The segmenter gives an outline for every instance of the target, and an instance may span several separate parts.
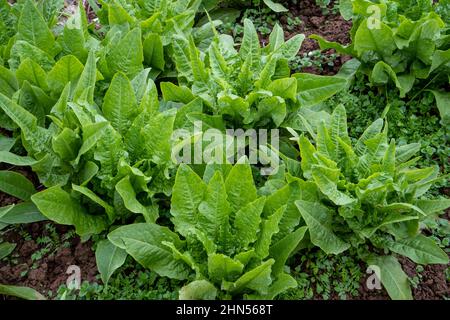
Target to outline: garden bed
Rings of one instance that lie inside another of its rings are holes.
[[[116,220],[113,228],[106,227],[91,234],[76,235],[81,229],[48,221],[44,221],[6,226],[0,233],[0,241],[15,244],[14,250],[6,257],[0,260],[0,284],[31,287],[49,299],[176,299],[180,289],[187,284],[179,277],[172,280],[159,275],[164,272],[143,267],[130,256],[123,259],[109,280],[109,287],[103,284],[102,277],[97,268],[96,253],[100,242],[106,241],[108,232],[134,222],[150,222],[151,206],[159,206],[159,217],[157,222],[174,230],[174,224],[168,212],[172,195],[167,190],[166,184],[160,186],[149,184],[138,192],[148,192],[148,198],[134,196],[148,209],[136,208],[136,204],[125,204],[127,215]],[[441,175],[448,174],[450,149],[448,142],[448,125],[440,120],[441,115],[431,94],[427,92],[417,98],[412,92],[420,92],[420,86],[414,88],[408,97],[414,97],[414,102],[399,97],[395,84],[380,86],[369,84],[369,79],[361,72],[352,75],[345,89],[331,95],[311,108],[315,112],[332,112],[337,105],[342,104],[346,107],[350,133],[356,139],[369,124],[383,116],[385,104],[391,105],[386,119],[389,124],[388,138],[394,138],[401,144],[419,142],[422,146],[420,167],[437,165]],[[242,41],[245,17],[251,19],[258,32],[259,41],[264,47],[270,44],[268,30],[274,28],[274,22],[280,22],[286,40],[293,39],[300,33],[306,36],[295,56],[290,59],[289,66],[292,73],[298,72],[339,78],[339,69],[353,57],[346,53],[337,53],[335,49],[320,49],[318,42],[307,37],[314,34],[343,45],[349,45],[352,41],[351,33],[352,22],[343,18],[333,2],[321,8],[314,0],[288,2],[288,13],[275,13],[261,5],[257,7],[240,7],[240,13],[235,24],[221,27],[221,31]],[[314,242],[317,246],[310,245],[287,258],[286,267],[297,284],[278,295],[277,299],[355,299],[359,300],[390,299],[386,289],[368,290],[366,282],[371,273],[366,273],[367,264],[362,262],[356,250],[351,249],[337,255],[324,253],[321,246]],[[413,299],[421,300],[450,299],[450,264],[435,264],[423,265],[399,254],[399,261],[410,285]],[[108,189],[101,184],[113,183],[106,174],[96,180],[83,184],[76,179],[79,172],[73,172],[72,184],[89,185],[108,202],[106,205],[95,199],[95,205],[85,205],[98,217],[108,211],[112,205],[117,212],[114,191],[119,191],[117,186]],[[422,233],[435,241],[438,248],[450,256],[449,238],[449,226],[450,208],[433,223],[426,221]],[[179,61],[175,58],[170,58],[154,78],[156,83],[170,78],[173,83],[181,83],[188,88],[195,87]],[[99,69],[102,63],[109,66],[101,71],[105,80],[95,88],[97,104],[104,103],[112,83],[117,76],[113,69],[124,74],[129,70],[121,70],[122,65],[106,60],[97,64]],[[41,181],[36,173],[28,166],[18,166],[0,162],[0,170],[17,172],[31,181],[37,192],[45,190],[44,184],[51,185],[48,181]],[[103,29],[101,11],[99,19],[87,2],[78,8],[88,9],[89,32],[105,40],[108,29]],[[171,100],[168,93],[160,87],[156,93],[162,95],[165,104],[160,109],[176,106],[180,110],[182,104],[192,103],[195,93],[183,91],[186,96],[177,96]],[[67,288],[68,266],[78,266],[81,271],[81,279],[84,283],[79,291]],[[154,169],[152,180],[161,181],[163,174],[157,175],[156,171],[167,173],[174,180],[177,167],[162,166],[158,157],[163,156],[161,151],[150,166]],[[448,178],[440,181],[425,195],[429,198],[448,199],[449,182]],[[57,14],[59,27],[63,28],[67,18],[77,12],[77,2],[66,1],[66,15]],[[264,122],[264,115],[246,122],[245,126],[266,128],[273,124],[280,125],[274,117]],[[0,208],[19,203],[20,199],[0,191]],[[21,129],[4,126],[0,122],[0,134],[6,137],[19,136]],[[13,151],[22,156],[40,157],[40,152],[32,154],[18,142],[14,146]],[[236,128],[242,119],[228,121],[230,114],[223,116],[226,125],[231,124]],[[274,192],[274,186],[266,186],[263,177],[260,182],[254,175],[258,189],[262,186]],[[81,66],[87,68],[90,57],[86,52]],[[89,158],[91,162],[104,160],[105,154]],[[170,77],[174,71],[180,74],[179,81]],[[44,215],[48,216],[32,196],[32,200]],[[150,58],[153,70],[160,63]],[[135,217],[130,214],[142,212],[145,217]],[[154,133],[164,129],[164,125],[158,129],[150,128]],[[448,83],[444,83],[440,89],[448,89]],[[202,182],[189,175],[190,181]],[[293,160],[301,161],[299,152]],[[165,121],[169,116],[165,115],[158,120]],[[83,195],[94,199],[85,190]],[[165,55],[173,49],[164,48]],[[125,130],[121,123],[117,131]],[[217,298],[227,298],[227,292]],[[51,99],[55,93],[48,89]],[[330,198],[323,202],[327,204],[334,199]],[[150,91],[141,92],[151,97]],[[289,100],[287,109],[294,105]],[[52,31],[56,33],[61,31],[56,27]],[[181,239],[189,238],[183,232]],[[131,170],[120,164],[124,171]],[[0,299],[11,299],[1,295]],[[83,206],[88,202],[79,201]],[[57,96],[62,95],[62,87]],[[32,85],[37,87],[39,80]],[[155,56],[158,49],[153,48]],[[100,41],[94,45],[101,46]],[[126,129],[131,125],[127,122]]]

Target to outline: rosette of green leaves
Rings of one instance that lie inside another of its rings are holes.
[[[192,38],[176,37],[174,41],[175,60],[178,73],[179,86],[169,83],[162,83],[161,88],[164,100],[187,103],[196,97],[201,97],[208,108],[207,112],[211,115],[220,117],[228,126],[241,127],[277,127],[281,125],[288,114],[296,110],[302,105],[311,105],[319,103],[345,87],[346,79],[339,77],[326,77],[302,74],[291,77],[288,61],[297,55],[305,35],[297,35],[285,42],[283,31],[279,25],[275,26],[271,34],[269,44],[261,48],[258,35],[252,22],[246,18],[244,22],[244,35],[238,52],[232,37],[227,35],[217,35],[205,53],[197,49]]]
[[[133,42],[139,42],[139,46],[129,51],[123,50],[122,55],[127,53],[135,55],[139,54],[145,66],[152,68],[153,79],[162,72],[162,76],[176,77],[172,60],[173,52],[172,47],[173,37],[177,34],[192,35],[199,46],[208,46],[213,36],[212,25],[218,26],[220,21],[209,22],[194,26],[196,16],[203,8],[201,0],[189,1],[182,0],[172,1],[162,1],[158,0],[146,1],[114,1],[105,0],[100,2],[101,8],[95,8],[104,32],[107,31],[105,41],[106,55],[113,54],[109,51],[117,51],[116,46],[119,41],[127,41],[122,39],[129,31],[136,33],[132,35]],[[118,64],[117,58],[111,58],[109,63]]]
[[[288,288],[296,287],[296,281],[284,271],[285,262],[303,238],[306,228],[302,227],[287,233],[283,227],[286,223],[287,205],[276,201],[278,199],[258,195],[252,176],[251,168],[249,164],[223,165],[208,165],[203,173],[203,179],[187,165],[183,164],[178,169],[172,194],[171,209],[171,217],[175,230],[152,223],[134,224],[117,228],[107,236],[114,245],[124,250],[141,264],[162,276],[189,281],[180,291],[180,299],[203,299],[258,298],[271,299]]]
[[[154,198],[155,193],[170,195],[172,162],[170,157],[171,149],[170,141],[176,115],[176,109],[159,112],[158,94],[154,82],[149,78],[149,69],[145,69],[130,79],[122,71],[115,74],[100,105],[95,102],[97,74],[95,53],[91,50],[85,66],[81,66],[81,72],[77,77],[73,64],[63,67],[62,58],[52,70],[54,79],[59,79],[63,88],[60,98],[39,117],[20,101],[0,93],[0,109],[19,127],[22,144],[27,152],[27,157],[20,157],[7,150],[1,152],[0,161],[17,165],[30,165],[42,184],[49,189],[31,195],[31,199],[41,213],[49,219],[61,224],[74,225],[80,236],[101,232],[117,219],[126,219],[134,213],[142,215],[145,221],[154,222],[159,215]]]
[[[419,168],[413,167],[419,158],[412,158],[420,149],[420,144],[416,143],[397,146],[394,140],[387,141],[387,127],[381,118],[377,120],[367,128],[360,138],[355,141],[348,136],[345,108],[341,105],[336,108],[328,122],[322,121],[315,130],[310,126],[310,140],[304,135],[297,138],[300,147],[302,178],[314,184],[320,191],[320,200],[315,202],[302,200],[295,201],[299,211],[308,228],[311,242],[329,254],[338,254],[346,250],[351,246],[357,247],[362,258],[371,265],[377,265],[381,270],[381,280],[391,297],[395,299],[411,299],[411,293],[406,276],[394,256],[379,256],[367,250],[367,243],[373,246],[380,252],[386,250],[409,258],[418,264],[448,264],[448,257],[431,238],[424,236],[420,231],[420,222],[436,215],[450,206],[450,199],[426,199],[426,193],[435,182],[446,177],[438,177],[439,167]]]
[[[10,10],[18,10],[18,17],[16,25],[17,33],[10,40],[4,52],[5,66],[0,66],[0,93],[15,101],[36,117],[38,124],[43,125],[50,110],[59,98],[66,84],[70,82],[74,85],[81,73],[86,62],[89,50],[98,46],[98,40],[89,35],[87,19],[82,4],[78,7],[76,11],[57,32],[49,27],[51,23],[46,20],[46,11],[42,4],[37,8],[32,1],[19,1]],[[13,131],[17,129],[17,125],[0,110],[1,127]],[[98,72],[97,76],[98,80],[103,79],[102,75]]]
[[[38,17],[35,12],[38,12],[42,22],[44,22],[41,27],[47,26],[41,30],[42,34],[46,33],[46,28],[55,29],[58,21],[59,15],[64,6],[64,0],[35,1],[21,0],[10,3],[6,0],[0,0],[0,65],[6,64],[8,59],[9,51],[12,45],[15,40],[31,40],[31,38],[27,37],[26,33],[27,31],[29,36],[33,31],[31,30],[26,30],[25,26],[31,26]],[[36,44],[33,40],[30,44]],[[20,35],[18,33],[20,29]]]
[[[351,32],[352,43],[347,47],[335,42],[329,42],[317,35],[310,36],[318,41],[322,49],[332,48],[342,53],[351,55],[361,61],[360,70],[367,74],[372,84],[379,86],[394,85],[399,91],[401,98],[412,92],[418,94],[427,89],[435,95],[438,108],[444,123],[450,119],[448,104],[450,97],[448,93],[443,90],[449,83],[450,71],[450,48],[448,24],[433,10],[424,12],[420,15],[404,16],[393,1],[379,3],[366,0],[354,0],[346,3],[345,16],[352,18],[353,26]],[[417,91],[413,90],[414,84]]]

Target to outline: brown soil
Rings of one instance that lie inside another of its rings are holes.
[[[420,284],[416,287],[411,286],[414,300],[441,300],[450,296],[450,285],[445,276],[445,271],[448,266],[444,265],[428,265],[424,267],[424,271],[420,273]],[[366,283],[367,277],[363,277],[360,282],[359,296],[352,299],[363,300],[386,300],[390,299],[385,289],[377,290],[368,290],[365,283]],[[399,257],[399,260],[405,273],[411,278],[418,276],[416,269],[417,264],[405,257]]]
[[[350,43],[350,30],[352,26],[351,21],[344,20],[339,14],[335,15],[331,14],[323,16],[321,8],[316,5],[315,0],[302,0],[296,5],[292,4],[288,7],[290,11],[295,17],[299,17],[303,23],[290,32],[285,31],[285,36],[289,38],[302,32],[306,37],[301,47],[300,54],[307,53],[314,50],[320,49],[317,41],[309,38],[310,35],[317,34],[323,37],[329,41],[335,41],[342,44],[346,44]],[[323,66],[323,71],[313,67],[304,68],[302,72],[312,73],[326,75],[336,74],[339,70],[342,64],[351,58],[347,56],[341,56],[337,58],[333,67],[327,65]],[[281,16],[280,19],[284,30],[287,30],[287,16]],[[328,55],[336,51],[332,49],[323,51],[324,54]]]
[[[51,222],[41,222],[22,226],[22,233],[19,228],[15,228],[3,235],[3,240],[18,244],[9,258],[0,261],[0,283],[5,284],[25,286],[32,287],[41,293],[46,296],[50,290],[55,294],[59,286],[65,283],[69,276],[66,272],[68,267],[71,265],[79,266],[81,270],[81,280],[84,281],[94,282],[97,272],[95,256],[91,248],[92,244],[90,241],[82,243],[78,237],[74,237],[67,241],[67,246],[62,245],[52,249],[37,261],[33,261],[32,255],[42,249],[45,245],[39,245],[37,239],[47,236],[50,236],[48,230],[44,227]],[[55,225],[56,231],[60,238],[68,232],[71,228],[59,225]],[[31,236],[31,240],[25,240],[22,235],[27,233]],[[61,238],[60,243],[65,242]]]

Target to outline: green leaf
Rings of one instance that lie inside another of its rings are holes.
[[[339,177],[340,171],[339,169],[334,169],[318,165],[312,165],[312,176],[317,185],[322,193],[326,195],[329,199],[335,203],[336,205],[343,206],[350,204],[357,200],[344,193],[338,190],[337,185]]]
[[[46,298],[34,289],[26,287],[7,285],[1,285],[0,283],[0,294],[8,296],[12,296],[27,300],[46,300]]]
[[[171,209],[172,219],[176,229],[181,235],[186,235],[189,229],[197,226],[199,218],[198,212],[198,208],[203,199],[207,187],[200,177],[186,164],[181,164],[178,169],[175,179],[175,183],[173,188],[172,195]]]
[[[19,66],[19,67],[16,71],[16,76],[19,83],[21,85],[26,81],[33,85],[41,88],[42,90],[47,91],[49,90],[49,86],[47,80],[47,75],[40,65],[29,58],[25,58]]]
[[[212,254],[208,256],[208,270],[209,278],[213,281],[219,284],[224,280],[227,281],[235,281],[242,273],[244,269],[244,266],[241,262],[233,260],[233,259],[225,255],[221,254]]]
[[[246,299],[257,300],[272,300],[281,293],[282,293],[289,289],[294,289],[298,287],[297,281],[291,276],[285,273],[281,273],[269,288],[266,294],[262,295],[249,295],[245,296]]]
[[[232,294],[238,294],[248,289],[254,290],[262,294],[267,294],[268,289],[272,282],[271,274],[272,270],[271,268],[275,261],[273,259],[269,259],[260,265],[247,272],[234,282],[224,284],[224,288]]]
[[[189,103],[195,99],[195,96],[194,96],[189,88],[184,86],[178,86],[170,82],[162,82],[161,85],[161,90],[163,97],[164,100],[167,101],[180,102],[185,104]]]
[[[413,299],[407,276],[402,269],[400,264],[395,257],[391,256],[371,256],[366,262],[370,265],[374,265],[380,268],[380,278],[381,282],[385,288],[392,300],[411,300]]]
[[[21,62],[28,58],[32,59],[40,65],[45,71],[49,71],[52,67],[54,63],[53,58],[48,53],[33,45],[25,41],[21,40],[17,40],[12,47],[10,53],[10,58],[8,62],[12,70],[16,70],[19,66]]]
[[[389,65],[382,61],[378,61],[375,65],[370,75],[370,81],[375,84],[380,85],[387,84],[389,79],[393,81],[400,92],[400,97],[403,98],[412,88],[414,84],[415,78],[413,75],[408,75],[398,76],[393,69]]]
[[[433,90],[430,90],[433,94],[435,96],[436,102],[442,121],[443,124],[445,125],[450,123],[450,93]]]
[[[368,127],[366,129],[360,137],[357,142],[355,146],[355,150],[357,154],[357,155],[361,156],[365,154],[367,151],[366,141],[367,141],[373,138],[378,135],[381,131],[383,127],[384,123],[383,119],[380,118],[376,120]],[[400,161],[398,157],[398,154],[397,156],[397,160]],[[399,148],[397,148],[398,152]]]
[[[86,125],[83,129],[83,142],[80,149],[79,149],[77,157],[74,161],[74,163],[78,163],[82,155],[86,153],[95,146],[98,141],[105,133],[108,127],[109,123],[105,121],[104,122],[100,122]]]
[[[214,176],[209,180],[204,199],[199,205],[198,210],[200,214],[199,218],[201,229],[212,239],[216,239],[215,243],[225,239],[221,239],[225,236],[227,236],[227,229],[230,228],[229,223],[229,216],[231,212],[230,206],[227,200],[227,196],[222,174],[219,172],[215,172]]]
[[[351,19],[353,15],[353,11],[352,0],[340,0],[339,5],[339,11],[342,17],[347,21]]]
[[[48,74],[48,79],[49,87],[54,91],[59,93],[63,91],[65,86],[70,82],[74,86],[82,73],[84,68],[83,64],[76,57],[72,55],[67,55],[59,59]]]
[[[303,34],[297,34],[291,38],[283,44],[280,47],[277,51],[277,53],[280,53],[284,59],[291,60],[295,58],[300,50],[302,44],[305,37]],[[286,76],[289,76],[289,72],[286,71]]]
[[[373,28],[369,27],[369,23],[367,19],[364,19],[360,24],[356,32],[354,40],[354,49],[357,51],[358,55],[362,55],[364,52],[371,51],[377,52],[382,59],[386,58],[391,56],[396,47],[393,36],[393,32],[391,28],[381,21],[377,21],[381,24],[379,28]]]
[[[105,95],[102,110],[106,118],[110,121],[113,128],[123,135],[127,132],[138,111],[136,98],[131,84],[126,75],[121,72],[117,72],[113,78],[109,88]]]
[[[90,51],[88,56],[87,61],[76,86],[73,95],[73,101],[82,100],[86,100],[90,105],[94,104],[94,91],[95,87],[97,70],[96,65],[96,60],[94,51]]]
[[[209,282],[205,280],[196,280],[184,286],[180,289],[179,296],[179,300],[215,300],[217,295],[217,289]]]
[[[249,203],[255,200],[257,196],[256,188],[254,184],[253,179],[251,168],[249,164],[236,164],[232,168],[225,181],[226,188],[229,202],[233,211],[235,212],[239,210],[244,206]]]
[[[57,223],[67,225],[74,225],[76,231],[80,236],[84,236],[92,234],[97,234],[104,230],[107,225],[105,216],[101,215],[89,215],[86,211],[80,204],[59,186],[55,186],[35,194],[30,198],[37,207],[41,213],[51,220]]]
[[[261,219],[261,214],[263,210],[265,202],[265,197],[261,197],[252,202],[248,203],[235,213],[234,226],[235,231],[238,236],[238,240],[243,248],[247,249],[249,245],[257,240],[257,234],[259,230]]]
[[[282,206],[274,213],[267,218],[262,220],[261,225],[260,231],[258,237],[258,239],[254,246],[256,255],[262,259],[265,259],[269,254],[269,250],[272,240],[273,235],[279,233],[279,224],[286,210],[286,206]]]
[[[123,265],[126,259],[127,255],[126,251],[116,246],[107,239],[101,241],[97,244],[97,248],[95,253],[97,266],[99,273],[100,271],[101,278],[104,284],[107,285],[110,278],[115,271]]]
[[[292,101],[296,101],[297,87],[298,81],[294,78],[284,78],[282,79],[278,79],[272,82],[267,88],[267,90],[272,92],[275,96],[279,96],[285,99],[291,99]]]
[[[114,2],[109,4],[108,5],[108,20],[110,25],[133,24],[134,20],[133,17],[128,14],[127,10],[121,6],[118,2]]]
[[[430,215],[434,213],[438,213],[441,212],[450,207],[450,199],[439,199],[429,200],[425,199],[423,200],[417,200],[415,204],[415,206],[416,206],[422,210],[426,215]]]
[[[301,227],[296,230],[274,244],[270,248],[270,257],[276,261],[272,267],[272,275],[277,276],[282,272],[287,260],[291,254],[293,254],[298,245],[303,238],[305,234],[308,229],[307,227]]]
[[[77,192],[85,196],[92,201],[97,204],[104,208],[106,213],[108,216],[110,221],[114,221],[115,216],[115,212],[113,207],[111,206],[101,198],[92,191],[86,187],[73,184],[72,185],[72,189]]]
[[[408,257],[416,263],[423,264],[448,264],[449,260],[447,255],[432,239],[419,234],[413,238],[400,239],[396,241],[387,241],[387,248],[396,253]]]
[[[402,222],[414,220],[418,220],[418,216],[410,216],[399,213],[392,213],[387,215],[387,217],[383,219],[383,221],[379,224],[373,227],[369,227],[365,228],[361,231],[361,233],[364,237],[368,238],[372,237],[375,232],[379,229],[384,226],[388,226],[392,224]]]
[[[17,28],[18,28],[18,40],[22,40],[26,41],[39,48],[51,54],[54,53],[54,47],[55,43],[53,35],[49,29],[44,19],[31,0],[27,0],[25,3],[21,13]]]
[[[350,139],[348,135],[347,123],[347,119],[345,107],[342,105],[338,105],[334,110],[332,114],[330,126],[330,137],[334,146],[334,153],[331,158],[337,161],[341,160],[344,156],[345,152],[342,147],[338,139],[342,139],[345,143],[349,144],[351,143]]]
[[[308,37],[310,38],[318,41],[321,50],[333,49],[340,53],[344,54],[351,55],[353,50],[353,46],[344,46],[341,44],[337,42],[328,41],[319,35],[314,34]]]
[[[124,73],[127,77],[132,78],[142,70],[143,68],[144,55],[141,37],[141,31],[139,28],[135,28],[126,34],[111,50],[107,55],[106,59],[111,75],[114,75],[115,73],[120,71]]]
[[[77,156],[77,154],[81,146],[81,140],[79,136],[71,129],[66,127],[62,131],[62,132],[52,138],[52,147],[56,154],[58,154],[63,160],[68,161],[74,160]]]
[[[13,72],[10,70],[0,65],[0,93],[5,95],[10,98],[13,96],[13,95],[19,88],[17,80]]]
[[[48,219],[44,216],[43,216],[34,204],[30,201],[26,201],[13,205],[1,208],[0,210],[4,208],[9,208],[9,210],[0,215],[0,223],[13,224],[24,224],[43,221]]]
[[[3,242],[1,243],[0,244],[0,260],[4,258],[10,254],[12,253],[16,246],[16,244],[7,242]]]
[[[30,198],[36,191],[32,182],[25,177],[21,174],[16,172],[10,171],[0,171],[0,191],[4,192],[17,198],[25,201],[30,199]]]
[[[171,145],[171,139],[173,131],[173,127],[176,115],[173,109],[153,115],[144,127],[142,131],[145,144],[144,144],[147,157],[151,159],[154,163],[167,165],[168,163],[172,164],[171,153],[172,152]],[[158,135],[158,140],[153,138]]]
[[[289,11],[288,9],[281,4],[273,1],[271,0],[263,0],[264,3],[273,11],[278,13],[281,12],[285,12]]]
[[[175,279],[183,280],[188,278],[190,274],[190,268],[186,263],[175,258],[171,248],[161,243],[164,241],[173,243],[176,248],[180,248],[182,243],[177,234],[164,227],[155,224],[147,223],[137,223],[120,227],[109,233],[108,238],[114,245],[126,250],[133,258],[143,266],[150,269],[160,275]]]
[[[297,87],[298,92],[297,97],[302,107],[307,107],[315,105],[329,98],[340,91],[346,88],[347,84],[347,80],[336,76],[322,76],[310,74],[302,73],[298,73],[291,76],[298,80]]]
[[[334,232],[332,228],[332,217],[330,209],[319,203],[316,203],[300,200],[295,202],[302,216],[305,221],[309,231],[311,242],[321,248],[326,254],[338,254],[348,249],[350,245],[339,238]]]
[[[165,66],[164,50],[162,41],[160,35],[155,33],[150,33],[145,39],[143,43],[143,50],[144,60],[147,65],[153,68],[163,71]]]
[[[303,172],[303,176],[309,180],[312,176],[312,166],[318,162],[314,156],[314,155],[316,151],[315,147],[312,144],[303,134],[301,137],[300,135],[298,142],[300,151],[301,159],[301,168]]]
[[[252,68],[258,68],[260,63],[260,45],[258,36],[255,28],[251,20],[245,18],[244,23],[244,34],[240,49],[239,54],[242,60],[247,60],[245,59],[250,58]]]
[[[38,161],[28,156],[19,156],[10,152],[6,151],[0,151],[0,163],[5,163],[17,166],[30,166],[36,163]]]
[[[138,213],[142,214],[145,218],[146,222],[153,223],[157,221],[158,215],[154,210],[150,210],[139,202],[136,197],[136,193],[131,183],[128,175],[118,182],[115,187],[117,192],[118,192],[122,199],[126,208],[134,213]]]
[[[3,136],[4,135],[0,135],[0,151],[3,152],[9,152],[12,148],[16,142],[17,140],[16,138]]]
[[[36,117],[13,101],[7,97],[0,93],[0,107],[6,114],[12,120],[19,126],[25,136],[28,137],[36,135],[37,127],[37,121]]]

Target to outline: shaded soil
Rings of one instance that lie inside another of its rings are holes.
[[[55,294],[59,286],[65,283],[71,274],[66,274],[68,266],[75,265],[80,267],[81,275],[81,281],[86,281],[93,282],[97,273],[95,257],[94,253],[91,248],[92,244],[90,241],[82,243],[78,236],[67,240],[61,239],[71,228],[59,225],[55,225],[56,232],[60,238],[61,245],[54,247],[50,246],[49,252],[45,254],[38,260],[33,260],[33,254],[39,254],[46,245],[40,244],[38,239],[45,237],[51,237],[48,230],[45,226],[51,222],[41,222],[22,226],[21,228],[15,228],[5,234],[2,238],[17,245],[12,254],[7,258],[0,261],[0,283],[4,284],[26,286],[34,288],[46,297],[50,289]],[[23,235],[28,235],[32,238],[24,239]]]
[[[300,54],[307,53],[311,51],[320,49],[316,40],[308,38],[311,34],[317,34],[329,41],[334,41],[345,45],[350,43],[350,30],[352,26],[351,21],[346,21],[339,15],[329,14],[324,16],[320,7],[316,5],[315,0],[301,0],[297,5],[293,4],[289,4],[289,10],[295,17],[299,17],[303,23],[291,31],[285,31],[285,37],[290,38],[299,33],[303,33],[306,37],[301,47]],[[323,70],[313,67],[304,68],[302,72],[312,73],[326,75],[331,75],[338,72],[342,64],[349,60],[350,56],[339,56],[336,60],[334,66],[323,65]],[[280,16],[280,22],[285,30],[287,30],[287,16]],[[323,51],[323,54],[328,55],[336,51],[331,49]],[[330,10],[332,5],[330,3]]]

